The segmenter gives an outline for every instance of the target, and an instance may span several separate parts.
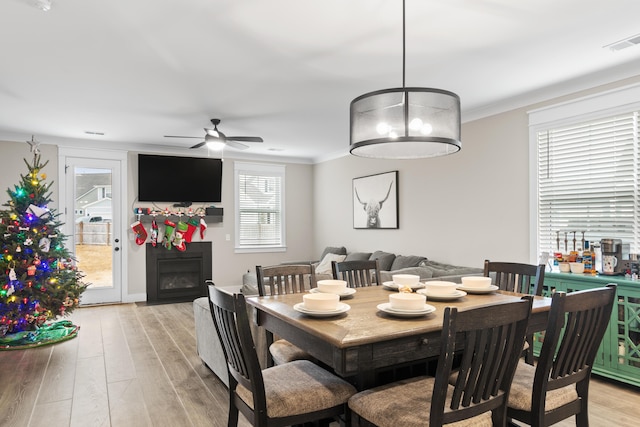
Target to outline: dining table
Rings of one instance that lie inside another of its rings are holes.
[[[303,293],[296,293],[280,295],[247,297],[246,302],[255,308],[254,317],[256,324],[299,347],[342,377],[353,379],[359,389],[371,387],[374,381],[372,373],[379,369],[436,357],[440,354],[441,333],[445,308],[449,306],[465,309],[503,303],[521,299],[523,295],[505,291],[497,291],[478,294],[467,293],[462,297],[448,301],[432,300],[428,297],[427,304],[436,309],[430,313],[415,317],[399,317],[381,309],[389,302],[389,294],[397,291],[381,286],[355,288],[349,297],[341,300],[344,308],[340,314],[317,317],[302,312],[300,305],[303,301]],[[535,295],[527,333],[544,331],[552,299]]]

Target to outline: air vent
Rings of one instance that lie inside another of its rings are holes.
[[[638,34],[625,39],[624,39],[608,45],[603,46],[613,51],[617,51],[633,46],[640,44],[640,34]]]
[[[89,131],[85,131],[85,134],[90,135],[104,136],[104,132]]]

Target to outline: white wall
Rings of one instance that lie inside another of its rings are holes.
[[[520,262],[537,262],[535,255],[530,254],[530,216],[532,208],[529,201],[529,140],[527,111],[533,109],[640,81],[639,77],[626,80],[466,123],[462,127],[463,149],[456,154],[438,158],[414,160],[373,160],[351,156],[315,165],[314,195],[317,215],[314,222],[316,253],[326,246],[346,246],[349,251],[370,251],[381,250],[407,255],[421,255],[433,260],[468,266],[482,267],[484,259]],[[399,230],[354,230],[352,223],[352,204],[351,189],[354,178],[394,170],[399,170]]]

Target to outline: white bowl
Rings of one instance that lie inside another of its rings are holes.
[[[570,272],[570,263],[566,262],[560,262],[559,265],[560,272]]]
[[[570,269],[571,273],[580,274],[584,273],[584,263],[572,262],[568,264],[570,264]]]
[[[490,277],[476,276],[468,276],[463,278],[462,276],[461,281],[465,288],[490,288],[492,281]]]
[[[347,282],[343,280],[321,280],[317,282],[317,287],[320,292],[327,293],[331,293],[339,295],[343,294],[346,290],[347,286]]]
[[[396,274],[391,276],[394,284],[401,286],[409,286],[409,287],[417,285],[420,279],[420,275],[402,274]]]
[[[327,311],[336,310],[338,306],[339,300],[339,295],[330,293],[315,293],[311,294],[303,294],[303,304],[305,309],[313,311]]]
[[[413,293],[395,293],[389,295],[390,306],[392,309],[405,310],[423,310],[426,302],[426,296],[421,294]]]
[[[456,292],[458,284],[453,282],[443,281],[426,281],[425,284],[425,288],[427,292],[433,295],[442,295],[442,296],[454,294]]]

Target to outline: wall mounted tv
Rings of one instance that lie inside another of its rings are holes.
[[[195,202],[210,203],[221,203],[222,165],[222,160],[213,158],[202,158],[138,154],[138,200],[142,202],[177,202],[181,206],[188,206]]]

